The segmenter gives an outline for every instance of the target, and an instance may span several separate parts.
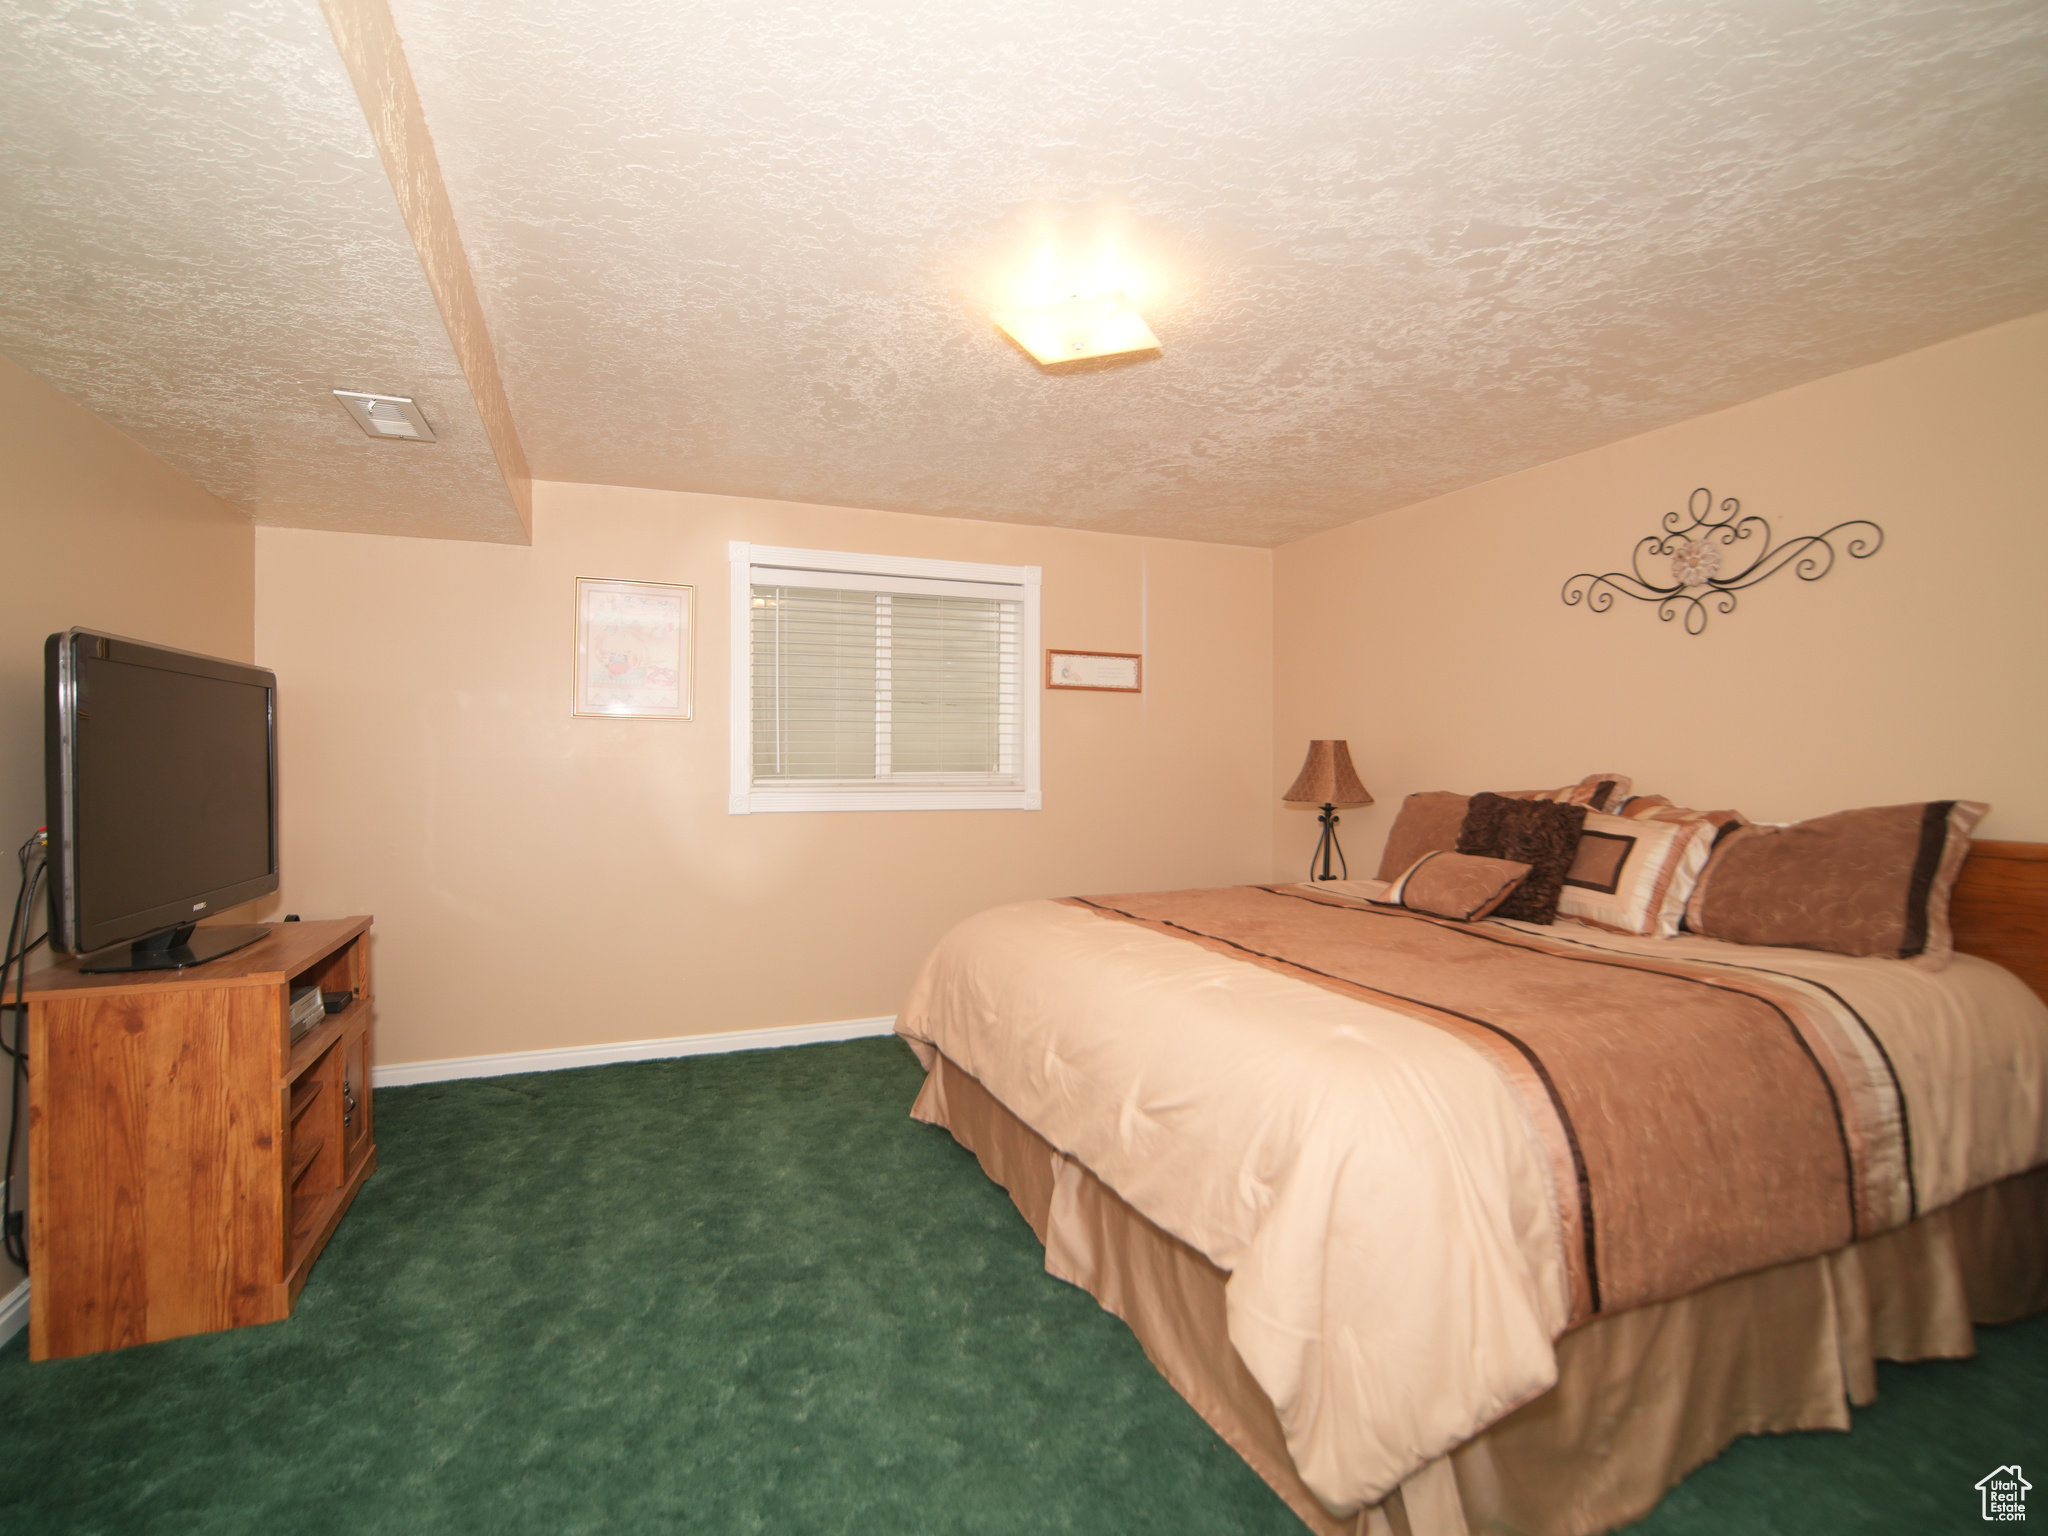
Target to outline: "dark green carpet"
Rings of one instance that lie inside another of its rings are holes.
[[[290,1322],[31,1368],[21,1335],[0,1356],[0,1532],[220,1533],[917,1532],[1300,1532],[1292,1516],[1153,1372],[1123,1326],[1042,1270],[1042,1253],[1006,1198],[946,1136],[904,1118],[919,1073],[898,1042],[874,1041],[393,1090],[377,1096],[381,1167],[332,1241]],[[2047,1463],[2048,1319],[1984,1334],[1978,1363],[1886,1370],[1883,1400],[1849,1436],[1806,1435],[1745,1442],[1675,1491],[1639,1533],[1937,1530],[1979,1527],[1972,1483],[2001,1462]]]

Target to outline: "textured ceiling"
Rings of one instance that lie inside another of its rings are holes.
[[[2048,5],[2014,3],[1379,3],[1097,3],[677,4],[672,0],[393,0],[523,442],[536,477],[710,491],[1267,544],[1378,512],[2048,306]],[[989,325],[1046,239],[1086,269],[1113,238],[1165,350],[1158,360],[1074,376],[1043,376]]]
[[[398,156],[402,211],[316,0],[0,0],[0,348],[265,523],[518,540],[519,445],[538,476],[1272,544],[2048,307],[2048,7],[2039,0],[1704,0],[1660,6],[1550,0],[1089,4],[1081,0],[679,3],[675,0],[391,0],[405,56],[379,47],[385,0],[327,0],[383,79],[382,144],[405,113],[407,59],[431,136]],[[1089,280],[1120,271],[1164,344],[1159,358],[1061,377],[1039,373],[988,321],[1035,274]],[[334,386],[416,394],[443,437],[434,449],[371,442],[327,398]],[[473,373],[493,354],[506,397],[467,384],[444,314]]]
[[[526,537],[327,25],[312,0],[100,4],[0,2],[0,349],[262,524],[523,542]],[[415,395],[441,439],[433,446],[371,441],[330,398],[334,387]]]

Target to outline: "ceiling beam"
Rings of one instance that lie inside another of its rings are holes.
[[[429,285],[516,511],[530,541],[532,531],[532,478],[499,372],[493,346],[409,66],[386,0],[322,0],[322,9],[356,91]]]

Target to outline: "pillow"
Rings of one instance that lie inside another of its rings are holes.
[[[1537,800],[1516,799],[1494,793],[1473,795],[1458,838],[1456,852],[1531,864],[1532,868],[1523,881],[1493,913],[1494,917],[1546,924],[1554,922],[1561,886],[1570,868],[1587,811],[1584,806]]]
[[[1419,792],[1406,797],[1390,831],[1377,874],[1380,880],[1392,880],[1409,869],[1424,853],[1455,851],[1459,831],[1467,811],[1469,796],[1447,792]]]
[[[1739,811],[1729,810],[1701,811],[1675,805],[1666,797],[1658,795],[1630,796],[1613,814],[1632,820],[1651,820],[1681,822],[1709,822],[1717,836],[1734,826],[1748,824],[1748,818]]]
[[[1969,833],[1989,808],[1978,801],[1941,801],[1847,811],[1783,827],[1747,825],[1728,833],[1717,846],[1686,908],[1686,923],[1693,932],[1738,943],[1806,948],[1859,956],[1922,957],[1931,969],[1945,966],[1953,953],[1948,901],[1969,845]]]
[[[1661,937],[1686,932],[1684,908],[1717,841],[1738,826],[1750,824],[1744,813],[1729,809],[1703,811],[1677,805],[1661,794],[1629,797],[1614,814],[1628,820],[1682,823],[1706,823],[1702,844],[1688,852],[1665,899],[1669,910],[1674,914],[1675,929],[1660,925],[1657,931]]]
[[[1405,800],[1389,833],[1376,878],[1391,881],[1405,871],[1424,853],[1435,851],[1454,851],[1470,797],[1442,791],[1411,794]],[[1574,785],[1551,790],[1501,792],[1506,798],[1583,804],[1594,810],[1606,810],[1626,799],[1631,783],[1627,776],[1612,774],[1591,775]]]
[[[1394,881],[1382,896],[1367,898],[1377,905],[1394,906],[1461,921],[1475,921],[1491,914],[1515,891],[1532,869],[1526,863],[1440,851],[1426,853]]]
[[[1674,820],[1646,816],[1635,819],[1589,812],[1558,900],[1557,913],[1611,932],[1675,937],[1687,901],[1712,851],[1718,829],[1706,819]]]
[[[1611,773],[1601,773],[1587,776],[1576,784],[1550,790],[1509,792],[1509,798],[1530,799],[1584,806],[1594,812],[1613,813],[1629,798],[1632,782],[1629,776]]]

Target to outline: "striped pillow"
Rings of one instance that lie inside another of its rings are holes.
[[[1590,812],[1615,813],[1630,796],[1632,781],[1629,776],[1615,773],[1595,773],[1587,776],[1577,783],[1556,789],[1514,793],[1512,797],[1586,806]]]
[[[1659,795],[1631,796],[1613,814],[1635,820],[1686,821],[1704,821],[1713,824],[1717,835],[1734,826],[1748,824],[1749,819],[1740,812],[1732,810],[1703,811],[1677,806],[1666,797]]]
[[[1589,813],[1559,897],[1558,913],[1610,932],[1675,937],[1688,900],[1712,850],[1720,828],[1706,817],[1684,820],[1658,819],[1651,815],[1635,818]]]

